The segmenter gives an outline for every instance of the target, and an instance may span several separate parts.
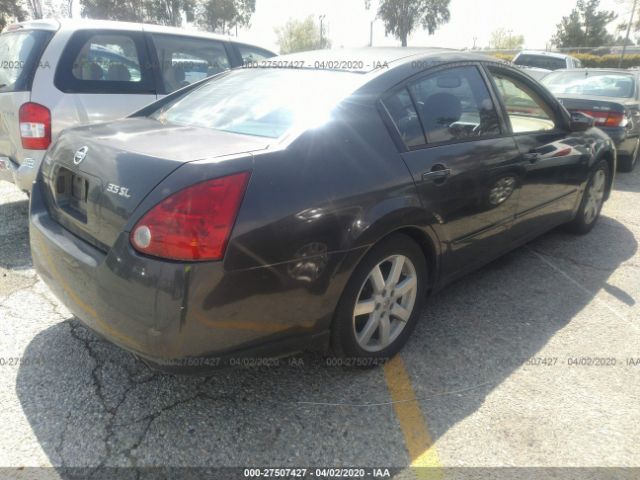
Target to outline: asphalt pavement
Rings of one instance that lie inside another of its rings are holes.
[[[26,478],[77,478],[79,466],[99,478],[106,467],[138,467],[119,471],[120,478],[136,478],[147,467],[396,467],[396,478],[421,477],[410,465],[446,468],[432,478],[448,478],[465,471],[472,478],[515,478],[524,471],[523,478],[570,478],[589,478],[592,473],[622,476],[612,470],[570,470],[565,467],[640,467],[640,309],[636,303],[640,297],[640,168],[631,174],[617,174],[615,189],[596,228],[588,236],[576,236],[560,231],[551,232],[450,286],[427,302],[421,321],[400,357],[384,367],[367,370],[331,366],[321,355],[307,355],[269,367],[222,369],[208,376],[184,377],[153,373],[132,356],[89,332],[60,304],[34,272],[28,246],[27,197],[8,182],[0,181],[0,428],[0,474]],[[506,470],[510,467],[535,467],[539,470]]]

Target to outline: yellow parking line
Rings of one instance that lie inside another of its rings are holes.
[[[399,354],[385,364],[383,369],[388,389],[393,403],[396,416],[400,425],[411,462],[411,467],[416,467],[417,478],[434,480],[443,478],[440,462],[429,432],[403,361]]]

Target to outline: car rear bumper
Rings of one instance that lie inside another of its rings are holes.
[[[31,187],[37,175],[44,153],[44,152],[26,157],[21,164],[16,163],[14,159],[4,156],[0,158],[1,168],[10,172],[10,180],[22,190],[28,193],[31,191]]]
[[[614,141],[618,155],[627,156],[631,155],[635,150],[638,140],[638,134],[632,135],[627,129],[622,127],[615,127],[611,128],[603,127],[599,127]]]
[[[335,273],[344,263],[345,253],[337,253],[322,260],[327,270],[314,282],[291,279],[292,267],[287,264],[227,272],[222,262],[189,263],[169,262],[141,256],[130,247],[127,234],[122,234],[107,253],[100,251],[67,231],[50,217],[42,199],[39,183],[35,183],[31,197],[30,237],[33,262],[37,271],[53,292],[82,323],[114,343],[140,357],[153,367],[171,372],[190,372],[256,358],[278,356],[309,349],[324,350],[328,345],[330,322],[348,273]]]

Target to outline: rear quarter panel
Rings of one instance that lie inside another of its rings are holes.
[[[17,92],[10,92],[0,93],[0,156],[7,156],[15,162],[21,163],[23,157],[22,150],[18,116],[20,106],[24,103],[28,102],[30,98],[30,92],[26,91],[21,91]]]
[[[226,263],[229,269],[250,268],[290,261],[308,255],[310,246],[328,252],[342,252],[368,246],[377,241],[391,228],[412,221],[412,214],[421,207],[411,177],[374,106],[354,102],[342,107],[336,115],[336,120],[320,128],[308,131],[286,149],[274,153],[255,154],[252,178],[227,252]]]

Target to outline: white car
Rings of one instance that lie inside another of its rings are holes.
[[[541,78],[545,75],[552,71],[561,69],[582,68],[580,60],[570,55],[554,52],[525,50],[516,54],[512,61],[514,64],[524,68],[530,75],[537,79]]]
[[[79,124],[101,122],[121,118],[166,95],[189,84],[228,69],[274,56],[273,52],[216,35],[154,25],[90,20],[37,20],[8,26],[0,35],[0,166],[11,171],[13,180],[22,190],[29,192],[45,151],[62,129]]]

